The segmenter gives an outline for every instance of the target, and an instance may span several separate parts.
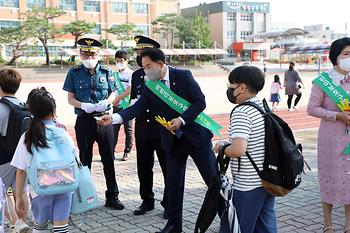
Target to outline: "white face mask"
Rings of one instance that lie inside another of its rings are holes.
[[[342,59],[339,59],[339,65],[338,65],[341,69],[349,72],[350,70],[350,57]]]
[[[116,63],[116,67],[118,70],[122,70],[126,68],[125,67],[124,63]]]
[[[90,69],[94,69],[96,66],[98,62],[98,59],[85,59],[87,60],[82,60],[83,65],[87,68]]]
[[[160,79],[161,77],[161,68],[157,69],[144,70],[144,71],[148,79],[152,81],[156,81]]]

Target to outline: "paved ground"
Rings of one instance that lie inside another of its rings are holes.
[[[120,198],[126,206],[126,210],[118,211],[111,210],[101,207],[87,215],[74,217],[75,223],[78,224],[83,220],[82,225],[74,227],[74,232],[153,232],[166,223],[162,218],[162,209],[159,203],[162,193],[162,177],[158,162],[155,166],[155,183],[154,188],[157,201],[155,210],[143,216],[133,216],[132,211],[139,205],[140,201],[138,194],[138,181],[136,173],[136,166],[134,154],[132,160],[125,162],[115,161],[118,182],[120,189]],[[276,199],[276,211],[278,222],[278,232],[288,233],[293,232],[321,232],[322,222],[321,207],[319,201],[319,191],[317,179],[316,164],[316,130],[296,132],[297,140],[303,144],[305,158],[312,168],[312,172],[308,171],[303,177],[303,181],[300,187],[299,187],[285,197]],[[198,173],[191,159],[189,159],[187,168],[183,218],[184,220],[184,233],[193,232],[194,224],[205,194],[206,188]],[[96,160],[93,164],[94,181],[97,186],[101,200],[101,206],[103,203],[104,181],[102,174],[102,169],[100,161]],[[338,207],[335,210],[334,220],[336,229],[338,230],[342,229],[343,213],[342,209]],[[218,217],[210,228],[209,232],[218,232]]]
[[[71,227],[72,232],[154,232],[166,223],[162,218],[162,209],[159,203],[162,194],[163,182],[158,162],[155,166],[154,188],[157,201],[155,210],[143,216],[133,216],[132,212],[140,203],[138,192],[138,181],[136,170],[135,154],[133,154],[132,159],[126,162],[115,161],[117,179],[120,190],[120,198],[126,206],[126,210],[120,211],[111,210],[103,207],[105,187],[101,163],[98,156],[94,156],[93,169],[93,175],[99,194],[101,207],[86,215],[73,217],[75,225]],[[312,171],[304,175],[302,185],[287,196],[276,200],[276,209],[279,232],[322,232],[322,213],[319,201],[319,190],[317,182],[316,161],[316,130],[298,131],[307,128],[315,128],[320,124],[318,120],[307,116],[304,108],[297,112],[280,111],[278,114],[291,124],[296,133],[299,142],[303,144],[305,157],[312,167]],[[208,113],[224,126],[227,127],[228,114],[232,108],[225,96],[227,73],[214,72],[207,75],[198,72],[198,81],[207,97]],[[67,105],[65,93],[61,91],[64,72],[53,72],[56,78],[47,80],[41,78],[47,74],[38,72],[28,73],[24,69],[22,75],[33,78],[25,81],[21,87],[19,95],[24,99],[31,88],[40,85],[46,85],[56,98],[58,105],[58,116],[71,130],[74,123],[74,118],[71,107]],[[186,185],[183,217],[184,221],[184,232],[193,232],[194,224],[205,194],[206,188],[198,173],[192,160],[189,158],[186,176]],[[316,73],[304,73],[303,77],[307,87],[301,102],[301,106],[305,106],[307,101],[312,79]],[[334,220],[337,230],[342,230],[343,212],[338,206],[335,210]],[[272,77],[271,73],[267,79],[267,84],[260,97],[267,97]],[[218,219],[216,219],[208,232],[218,232]]]

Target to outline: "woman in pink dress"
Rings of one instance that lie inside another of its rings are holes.
[[[345,216],[344,233],[350,233],[350,155],[343,155],[344,150],[350,142],[350,112],[341,112],[338,108],[320,87],[314,84],[312,88],[307,110],[309,115],[321,118],[321,123],[318,134],[318,175],[320,187],[320,192],[323,210],[324,220],[324,233],[336,232],[332,225],[332,209],[333,205],[343,205],[345,209]],[[340,85],[346,92],[350,93],[350,38],[344,38],[336,40],[332,44],[330,50],[329,57],[334,67],[327,71],[332,80],[335,85]],[[349,124],[349,130],[346,129]]]

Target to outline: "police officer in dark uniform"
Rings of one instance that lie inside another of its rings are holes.
[[[118,197],[119,192],[115,176],[115,171],[113,158],[114,148],[114,139],[113,126],[100,126],[96,124],[96,119],[104,114],[108,114],[112,103],[115,97],[114,92],[116,89],[115,81],[109,68],[98,63],[98,57],[99,49],[102,45],[99,41],[89,38],[83,38],[77,41],[80,46],[80,56],[83,64],[70,69],[67,74],[63,89],[68,92],[68,100],[69,104],[75,107],[75,112],[77,116],[75,127],[76,137],[77,142],[80,153],[80,158],[83,165],[88,166],[91,170],[91,165],[93,153],[93,145],[96,140],[98,145],[106,181],[107,189],[105,193],[106,199],[105,206],[120,210],[124,209],[124,205],[120,201]]]
[[[155,116],[153,112],[148,109],[142,114],[135,119],[135,138],[137,157],[137,169],[140,185],[140,195],[143,202],[134,212],[135,215],[142,215],[149,211],[154,209],[154,204],[155,200],[153,190],[153,177],[154,155],[155,150],[162,170],[165,184],[166,168],[165,152],[161,149],[161,145],[159,127],[159,123],[155,121]],[[130,97],[132,101],[136,101],[141,95],[144,84],[147,79],[143,67],[133,72],[132,77],[131,92]],[[156,41],[144,36],[137,36],[133,39],[136,41],[137,64],[142,67],[140,56],[143,49],[151,48],[155,47],[159,49],[160,45]],[[164,213],[163,217],[167,219],[167,192],[166,185],[164,185],[163,200],[160,202],[164,209]]]

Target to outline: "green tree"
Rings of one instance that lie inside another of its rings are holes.
[[[77,42],[79,39],[79,38],[88,33],[92,32],[92,30],[96,27],[96,23],[92,23],[86,22],[82,20],[75,20],[70,23],[63,26],[63,32],[67,34],[69,33],[73,35],[74,37],[74,44],[73,48],[77,48]]]
[[[209,26],[205,20],[205,19],[201,13],[195,13],[197,14],[193,16],[191,20],[191,28],[193,29],[193,33],[195,46],[197,48],[203,47],[207,48],[212,46],[212,42],[210,38],[210,30]]]
[[[48,41],[54,41],[57,36],[62,34],[62,30],[56,27],[52,21],[54,19],[66,13],[58,8],[47,7],[49,8],[35,8],[31,10],[26,12],[24,16],[24,21],[23,25],[29,30],[31,30],[32,37],[37,38],[41,42],[45,52],[46,60],[46,65],[49,66],[50,62],[49,52],[48,47]]]
[[[114,26],[108,29],[104,29],[109,33],[115,35],[117,39],[121,41],[121,48],[122,50],[124,46],[123,45],[125,41],[132,40],[136,34],[138,34],[142,33],[142,30],[137,29],[136,25],[132,23],[125,23],[120,25]]]
[[[205,20],[205,19],[201,13],[196,13],[193,17],[189,18],[186,18],[180,17],[177,22],[177,35],[176,35],[179,39],[179,43],[184,42],[190,46],[190,47],[195,48],[203,47],[207,48],[212,46],[212,42],[210,38],[210,30],[208,25]]]
[[[63,33],[68,34],[70,34],[74,36],[74,44],[73,48],[77,48],[77,43],[80,37],[84,36],[86,34],[91,32],[96,26],[96,24],[83,21],[84,20],[77,20],[70,22],[70,23],[63,26]],[[74,54],[71,58],[74,63],[75,60],[75,56]]]
[[[23,55],[21,51],[25,51],[27,47],[24,43],[24,42],[31,37],[30,32],[22,25],[17,26],[19,27],[9,28],[2,28],[0,31],[0,43],[6,46],[13,46],[12,57],[8,64],[9,65],[13,65],[18,58]]]
[[[177,27],[179,19],[179,15],[173,13],[171,14],[165,14],[156,18],[151,24],[153,25],[153,33],[159,34],[161,37],[167,41],[166,48],[174,48],[174,43],[176,32],[178,28]]]

